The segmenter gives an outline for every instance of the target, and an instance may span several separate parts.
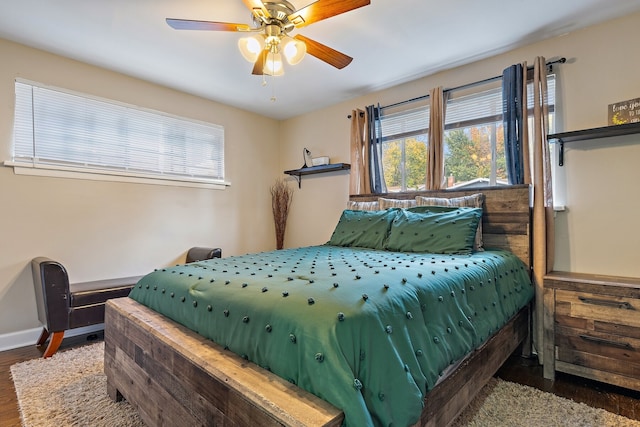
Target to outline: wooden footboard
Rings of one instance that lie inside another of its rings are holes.
[[[147,426],[340,426],[344,417],[342,412],[324,401],[229,351],[129,298],[121,298],[108,301],[105,317],[105,371],[109,396],[116,401],[124,398],[134,406]]]
[[[129,298],[112,299],[107,303],[105,319],[105,371],[109,396],[116,401],[125,398],[137,409],[145,423],[150,426],[175,425],[259,426],[340,426],[343,419],[342,411],[250,362],[245,360],[214,343]],[[472,353],[446,375],[428,395],[419,426],[447,426],[462,411],[515,349],[528,337],[528,311],[526,307],[478,350]]]
[[[449,425],[466,407],[515,350],[521,346],[523,354],[530,355],[530,328],[531,322],[529,305],[521,310],[503,327],[479,348],[470,354],[458,364],[452,367],[428,394],[425,399],[425,405],[419,422],[415,426],[441,427]]]

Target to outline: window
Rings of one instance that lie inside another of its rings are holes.
[[[383,172],[387,190],[391,192],[424,189],[426,176],[426,168],[429,116],[428,98],[404,104],[399,107],[387,107],[383,109],[381,119],[382,153]]]
[[[462,89],[447,91],[446,96],[444,148],[445,178],[445,188],[473,188],[500,185],[508,185],[504,141],[502,109],[502,84],[499,78],[487,82]],[[388,191],[421,190],[425,188],[426,158],[428,139],[429,111],[428,97],[423,97],[418,99],[388,107],[382,108],[381,127],[383,138],[383,169]],[[555,75],[549,75],[547,78],[550,132],[553,128],[555,111]],[[529,129],[532,129],[533,111],[533,90],[531,82],[528,88],[529,120]]]
[[[110,101],[17,81],[15,85],[16,96],[13,155],[11,165],[17,168],[22,167],[78,173],[118,177],[138,178],[164,182],[224,185],[224,127],[191,120]]]
[[[501,185],[508,185],[503,125],[501,78],[472,88],[449,92],[445,115],[444,153],[445,173],[445,188],[472,188]],[[547,75],[550,130],[553,129],[555,106],[555,75]],[[527,88],[529,115],[529,130],[533,125],[533,84],[529,83]]]
[[[445,188],[473,187],[503,185],[508,184],[507,176],[502,116],[502,97],[501,80],[475,87],[470,91],[469,89],[449,92],[446,106],[444,142]]]

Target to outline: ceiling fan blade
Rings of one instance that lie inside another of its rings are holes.
[[[221,22],[204,21],[166,18],[167,24],[173,28],[179,30],[193,30],[216,31],[233,31],[231,32],[240,31],[251,31],[251,27],[245,24]]]
[[[370,0],[318,0],[287,16],[289,20],[298,28],[303,27],[312,23],[332,17],[370,4]]]
[[[270,12],[266,8],[261,0],[243,0],[243,2],[248,9],[259,19],[266,23],[269,18],[271,18]]]
[[[352,62],[353,58],[350,57],[340,52],[307,37],[298,34],[294,38],[305,43],[307,48],[307,53],[339,69],[344,68]]]
[[[267,53],[267,51],[263,49],[254,64],[254,66],[252,72],[253,75],[263,75],[263,68]]]

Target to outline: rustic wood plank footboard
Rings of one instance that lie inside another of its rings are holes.
[[[425,398],[425,406],[422,412],[420,420],[415,426],[436,427],[447,426],[457,417],[476,396],[514,351],[521,348],[524,355],[529,355],[530,349],[530,307],[528,306],[521,310],[503,327],[479,348],[471,353],[458,364],[451,367]]]
[[[326,402],[246,360],[129,298],[109,300],[106,308],[105,327],[105,370],[108,394],[114,400],[125,398],[135,407],[148,426],[341,426],[344,413]]]
[[[205,338],[129,298],[119,298],[107,302],[105,328],[105,371],[109,396],[116,401],[125,398],[136,408],[145,422],[150,426],[176,425],[231,426],[341,426],[344,414],[337,408],[234,354]],[[510,355],[528,336],[528,307],[523,309],[481,347],[453,368],[428,395],[419,425],[424,426],[447,426],[462,411]]]

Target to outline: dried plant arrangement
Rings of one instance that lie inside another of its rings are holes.
[[[284,178],[278,178],[270,190],[272,198],[272,208],[275,226],[276,242],[276,247],[278,250],[283,248],[286,224],[289,210],[293,196],[293,189],[289,187]]]

